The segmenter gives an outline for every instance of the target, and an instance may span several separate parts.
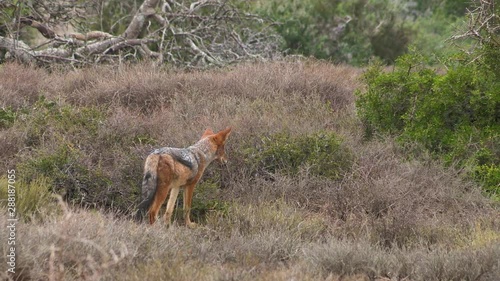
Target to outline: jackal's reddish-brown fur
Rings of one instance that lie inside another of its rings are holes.
[[[154,223],[161,207],[168,195],[170,194],[165,215],[166,222],[169,223],[172,215],[176,199],[181,188],[184,188],[184,203],[185,221],[186,225],[190,226],[194,225],[190,219],[190,212],[193,194],[195,186],[203,174],[206,167],[214,160],[226,161],[224,144],[231,131],[231,127],[216,133],[208,128],[197,143],[187,148],[180,149],[167,147],[156,150],[148,156],[145,163],[142,190],[142,198],[143,200],[139,206],[138,217],[140,218],[147,213],[150,224]]]

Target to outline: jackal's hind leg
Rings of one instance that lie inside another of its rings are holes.
[[[169,192],[170,187],[166,184],[158,186],[152,203],[148,211],[149,221],[151,225],[155,222],[161,207],[167,196]]]
[[[168,226],[169,223],[170,225],[171,219],[171,217],[173,213],[174,208],[178,195],[180,188],[180,187],[176,186],[178,187],[173,187],[171,190],[169,199],[168,201],[166,210],[165,215],[165,220]]]

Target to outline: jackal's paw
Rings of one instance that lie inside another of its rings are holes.
[[[192,229],[197,227],[197,223],[193,222],[186,222],[186,225],[187,227]]]

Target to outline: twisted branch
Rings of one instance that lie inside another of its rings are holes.
[[[453,36],[452,39],[455,40],[469,38],[473,38],[481,45],[490,45],[494,47],[500,48],[500,15],[496,13],[495,0],[475,0],[476,6],[473,10],[468,9],[468,18],[469,16],[468,29],[464,33]]]
[[[6,50],[16,59],[24,63],[46,64],[51,63],[75,63],[84,64],[117,60],[122,61],[124,57],[135,59],[146,58],[156,60],[158,64],[165,63],[191,67],[204,67],[208,65],[221,65],[247,59],[266,59],[278,54],[279,37],[271,31],[272,22],[268,22],[252,14],[245,13],[223,0],[202,0],[188,4],[184,2],[152,0],[145,0],[135,13],[125,31],[119,35],[113,35],[103,31],[93,31],[82,33],[58,34],[51,26],[55,16],[48,9],[53,8],[54,2],[49,1],[50,5],[41,5],[47,0],[37,0],[33,6],[32,11],[37,16],[24,16],[17,19],[17,28],[10,28],[16,32],[25,27],[33,27],[48,40],[37,47],[31,47],[19,40],[15,33],[0,37],[0,49]],[[60,1],[66,4],[75,0]]]

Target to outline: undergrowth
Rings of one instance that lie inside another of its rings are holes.
[[[431,156],[412,156],[390,136],[368,141],[363,136],[363,125],[355,114],[353,91],[360,86],[358,69],[308,60],[304,61],[246,64],[218,70],[185,72],[173,70],[151,69],[149,65],[122,66],[115,69],[106,66],[70,71],[47,71],[8,63],[0,66],[0,153],[0,162],[10,170],[15,170],[18,214],[16,280],[316,280],[382,280],[386,279],[431,280],[493,280],[500,275],[498,261],[500,257],[498,207],[482,195],[478,184],[463,177],[463,170],[443,166]],[[192,216],[199,226],[193,230],[182,225],[182,196],[178,201],[175,222],[168,228],[161,219],[153,226],[135,223],[130,217],[139,201],[142,171],[145,158],[155,147],[186,147],[197,141],[206,128],[234,127],[226,146],[229,165],[211,164],[195,190]],[[494,150],[477,150],[476,159],[483,161],[476,175],[490,181],[497,168],[488,161],[496,155]],[[1,211],[5,212],[6,192],[1,188]],[[0,237],[7,237],[7,228],[1,228]],[[7,224],[5,216],[0,216],[1,224]],[[26,83],[12,83],[13,77]],[[1,174],[2,188],[7,174]],[[6,243],[2,243],[2,251],[7,252]]]

